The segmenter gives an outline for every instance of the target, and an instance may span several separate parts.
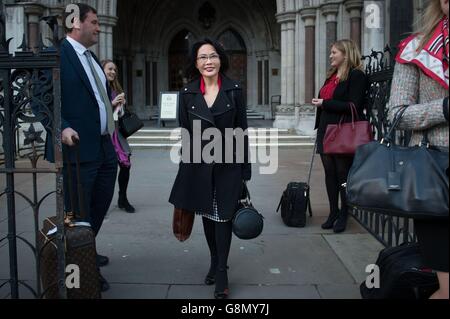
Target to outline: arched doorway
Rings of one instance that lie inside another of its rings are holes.
[[[168,67],[169,73],[169,91],[176,91],[181,90],[183,86],[187,84],[187,80],[185,77],[185,69],[189,62],[189,50],[191,46],[192,35],[187,29],[183,29],[175,35],[171,42],[169,49],[169,57],[168,61],[169,63]]]
[[[228,29],[222,32],[218,38],[218,40],[224,47],[229,57],[230,68],[227,74],[231,79],[235,80],[240,82],[243,87],[244,92],[244,96],[246,96],[247,80],[247,50],[244,42],[242,38],[234,29]]]

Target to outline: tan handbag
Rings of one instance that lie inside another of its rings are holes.
[[[174,208],[173,225],[173,232],[176,238],[181,242],[186,241],[190,236],[192,232],[195,217],[195,213],[190,211],[184,210],[185,209]]]

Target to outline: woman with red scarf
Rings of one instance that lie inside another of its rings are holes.
[[[426,133],[431,145],[449,148],[449,105],[448,101],[449,91],[449,36],[448,21],[449,5],[448,0],[430,0],[420,23],[421,29],[400,43],[393,80],[391,96],[389,104],[389,115],[391,122],[401,108],[408,105],[398,129],[412,131],[411,146],[420,144],[424,133]],[[428,267],[436,271],[439,280],[440,288],[431,298],[436,299],[449,299],[449,224],[448,220],[438,222],[422,220],[415,220],[414,224],[424,263]]]
[[[353,162],[354,155],[324,154],[323,141],[328,125],[333,124],[338,124],[342,119],[344,123],[352,122],[351,103],[356,107],[360,119],[365,118],[364,111],[364,101],[367,84],[366,77],[362,69],[361,54],[356,44],[351,40],[341,40],[332,45],[330,59],[331,65],[331,69],[328,74],[325,84],[320,91],[319,99],[315,99],[311,102],[317,107],[316,129],[318,130],[317,137],[317,148],[322,160],[325,171],[326,179],[326,187],[329,200],[330,212],[328,219],[322,226],[323,229],[333,229],[336,234],[345,231],[347,223],[348,211],[346,201],[346,192],[342,185],[346,183],[348,174]],[[339,210],[339,195],[341,198],[341,207]]]
[[[208,39],[193,44],[190,64],[187,71],[188,78],[194,79],[181,92],[179,111],[180,124],[186,134],[182,134],[182,160],[169,200],[176,208],[197,213],[202,218],[205,235],[210,252],[211,262],[209,271],[204,281],[206,285],[215,285],[214,298],[219,299],[226,299],[229,295],[227,266],[232,236],[232,220],[242,193],[244,181],[249,181],[251,177],[251,166],[248,155],[248,137],[244,138],[244,154],[240,154],[236,146],[236,153],[231,154],[231,160],[227,155],[236,143],[236,138],[226,138],[226,131],[248,130],[246,108],[241,87],[239,84],[225,76],[229,63],[224,49],[219,43]],[[215,157],[212,162],[203,157],[205,155]],[[213,149],[208,147],[215,142],[223,142],[215,144]],[[219,137],[222,141],[214,140]],[[222,150],[216,148],[221,146]]]

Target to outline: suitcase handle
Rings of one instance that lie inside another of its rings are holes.
[[[86,219],[86,214],[84,208],[84,197],[80,178],[81,174],[80,163],[79,146],[80,140],[72,136],[72,139],[74,146],[68,149],[75,152],[76,164],[77,189],[78,197],[78,205],[80,216],[77,216],[74,207],[75,201],[75,197],[73,189],[73,179],[72,164],[70,160],[70,156],[67,156],[66,152],[63,153],[66,159],[67,164],[68,180],[68,187],[71,205],[72,211],[73,216],[68,216],[70,219],[71,217],[75,218],[80,217],[82,220]]]

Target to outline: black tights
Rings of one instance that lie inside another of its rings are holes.
[[[215,222],[207,218],[203,217],[203,224],[205,235],[211,255],[211,267],[208,276],[211,277],[215,277],[216,281],[216,291],[224,291],[224,289],[228,288],[227,266],[232,237],[232,223],[230,222],[223,223],[219,222]]]
[[[325,171],[326,181],[326,187],[329,200],[330,208],[330,213],[335,214],[339,212],[339,193],[341,197],[341,210],[343,213],[347,212],[346,192],[344,187],[342,187],[342,184],[346,183],[349,171],[352,165],[354,157],[352,156],[326,155],[321,155],[321,157]]]
[[[123,196],[126,196],[128,184],[129,184],[130,172],[130,167],[127,167],[120,165],[120,169],[118,178],[119,188],[119,194]]]

